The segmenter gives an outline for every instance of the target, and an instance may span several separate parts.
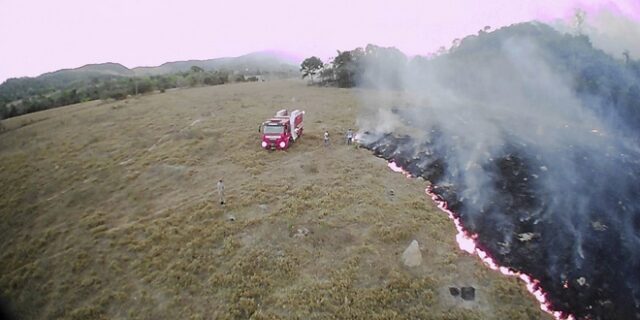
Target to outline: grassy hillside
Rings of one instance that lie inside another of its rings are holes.
[[[339,136],[354,124],[359,105],[357,90],[309,87],[298,81],[273,81],[176,90],[109,103],[93,102],[45,111],[2,121],[5,130],[0,136],[0,264],[0,295],[12,302],[15,314],[25,319],[280,319],[546,319],[522,284],[487,270],[475,259],[460,252],[454,242],[454,226],[424,195],[425,181],[408,179],[387,169],[385,163],[365,150],[345,146]],[[302,107],[307,111],[305,136],[287,152],[267,152],[259,148],[258,124],[281,107]],[[411,268],[403,266],[400,257],[413,238],[419,241],[423,257],[422,266]],[[476,301],[467,302],[449,295],[449,286],[475,286]],[[222,176],[226,182],[228,203],[224,208],[216,203],[215,182]],[[327,128],[334,139],[331,148],[322,147],[321,132]]]

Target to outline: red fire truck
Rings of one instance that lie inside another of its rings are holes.
[[[262,139],[261,146],[266,149],[270,149],[285,150],[303,134],[303,119],[304,111],[295,110],[290,113],[285,109],[283,109],[278,111],[274,117],[261,124]]]

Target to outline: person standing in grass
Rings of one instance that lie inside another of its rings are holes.
[[[223,181],[223,179],[220,179],[217,184],[217,188],[221,205],[224,205],[225,203],[224,189],[225,189]]]
[[[329,144],[329,134],[327,130],[325,130],[324,133],[324,137],[323,139],[325,147],[327,147]]]
[[[346,139],[347,145],[351,145],[353,141],[353,133],[352,129],[348,129],[348,130],[346,134]]]

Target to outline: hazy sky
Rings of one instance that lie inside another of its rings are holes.
[[[606,9],[640,20],[640,0],[422,0],[379,1],[373,0],[324,0],[314,1],[292,0],[258,1],[229,0],[225,1],[105,0],[101,1],[83,0],[0,0],[0,82],[10,77],[33,76],[58,69],[78,67],[88,63],[117,62],[129,67],[156,65],[169,61],[235,56],[262,50],[276,50],[298,58],[316,55],[324,59],[335,55],[335,49],[346,50],[372,43],[384,46],[394,46],[409,54],[427,54],[442,46],[449,46],[452,39],[475,33],[486,25],[497,27],[535,19],[549,20],[570,17],[576,7],[583,7],[588,13]]]

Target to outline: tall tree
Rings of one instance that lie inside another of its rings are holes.
[[[319,72],[323,67],[324,65],[322,61],[318,58],[314,56],[308,58],[303,61],[301,65],[300,70],[302,73],[302,77],[303,79],[307,77],[308,75],[311,79],[312,84],[313,82],[313,76]]]
[[[321,79],[321,83],[325,84],[328,82],[333,82],[335,79],[333,64],[326,63],[328,64],[324,64],[320,72]]]
[[[362,75],[363,69],[362,61],[365,54],[364,50],[361,48],[357,48],[350,51],[338,51],[338,55],[334,58],[333,63],[334,65],[336,78],[338,86],[344,88],[353,87],[356,85],[358,76]]]

